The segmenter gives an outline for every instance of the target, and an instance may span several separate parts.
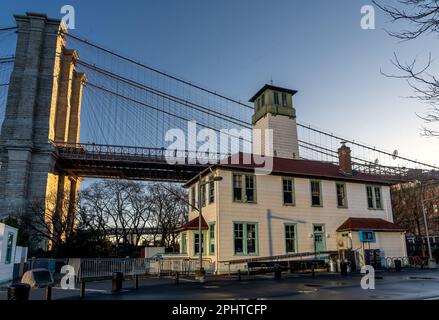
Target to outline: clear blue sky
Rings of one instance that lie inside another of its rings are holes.
[[[262,85],[273,79],[274,84],[299,90],[295,102],[299,120],[333,132],[391,150],[397,149],[403,154],[439,165],[439,139],[420,137],[422,122],[415,114],[425,112],[426,106],[404,97],[411,94],[409,87],[401,80],[386,78],[380,74],[380,69],[393,73],[390,61],[395,51],[406,61],[414,57],[425,58],[431,51],[434,58],[439,58],[439,39],[433,37],[400,44],[382,29],[392,27],[377,8],[376,30],[361,30],[360,23],[362,6],[371,2],[367,0],[308,1],[290,0],[207,0],[69,1],[37,1],[3,0],[0,4],[0,26],[14,25],[12,14],[29,11],[44,12],[53,17],[61,18],[60,9],[63,4],[72,4],[76,10],[76,28],[75,33],[159,68],[245,101]]]

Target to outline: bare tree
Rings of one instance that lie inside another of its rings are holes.
[[[421,187],[415,183],[402,183],[392,187],[391,192],[392,207],[394,218],[396,223],[402,226],[407,230],[408,234],[416,236],[420,239],[421,249],[424,245],[425,227],[423,219],[423,215],[421,203]],[[439,187],[433,184],[423,190],[424,194],[424,199],[432,199],[432,201],[428,201],[425,205],[429,227],[430,231],[434,234],[439,232],[439,214],[438,210],[439,206]],[[424,255],[424,250],[422,250],[419,255]]]
[[[156,236],[160,236],[159,245],[169,247],[176,248],[177,242],[177,234],[175,231],[178,227],[187,222],[188,216],[187,218],[188,207],[182,199],[187,198],[187,192],[179,186],[171,184],[164,186],[160,183],[148,185],[148,192],[152,206],[152,222],[153,228],[156,232]]]
[[[439,34],[439,2],[435,0],[397,0],[394,5],[387,5],[381,4],[381,1],[373,1],[373,3],[389,16],[394,23],[403,23],[404,25],[400,31],[387,31],[390,35],[403,41],[412,40],[424,35],[432,34],[438,36]],[[434,128],[435,124],[439,124],[439,82],[436,76],[428,72],[431,66],[432,61],[430,53],[428,60],[424,65],[420,66],[417,60],[415,59],[408,63],[402,63],[396,54],[392,62],[401,72],[401,74],[393,75],[385,74],[386,76],[405,79],[414,92],[411,97],[429,105],[426,115],[418,115],[427,125],[423,130],[423,135],[428,136],[439,137],[439,130]]]
[[[37,199],[29,204],[29,212],[22,213],[19,218],[21,223],[32,235],[33,245],[37,246],[44,241],[46,242],[50,250],[56,253],[58,249],[72,238],[74,231],[74,219],[67,216],[70,214],[75,215],[75,212],[70,212],[71,208],[76,208],[75,203],[71,204],[69,194],[51,193],[46,196],[46,199]]]
[[[170,184],[164,188],[162,183],[148,184],[117,180],[105,180],[92,185],[81,193],[81,201],[79,207],[79,214],[86,228],[93,230],[106,238],[113,238],[116,243],[136,247],[152,233],[153,243],[167,247],[176,247],[176,236],[175,229],[187,220],[187,208],[181,199],[187,196],[184,189],[176,185]],[[167,190],[171,187],[172,193]]]

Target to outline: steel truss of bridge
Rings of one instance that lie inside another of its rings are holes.
[[[113,178],[139,180],[148,180],[174,182],[184,182],[190,179],[203,170],[207,168],[209,164],[217,163],[227,155],[215,154],[213,155],[187,151],[170,151],[164,148],[155,148],[96,144],[92,143],[77,143],[51,142],[56,149],[57,159],[57,167],[70,174],[81,177],[98,178]],[[387,178],[396,182],[407,181],[419,178],[420,175],[426,175],[427,173],[404,168],[383,166],[378,165],[372,166],[354,163],[354,167],[356,171]],[[176,163],[168,162],[171,157],[180,160]]]

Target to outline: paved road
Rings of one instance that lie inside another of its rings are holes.
[[[140,290],[133,290],[131,281],[124,281],[124,290],[117,294],[111,294],[111,282],[105,281],[88,284],[86,299],[95,300],[107,300],[111,299],[126,300],[160,300],[165,299],[178,300],[233,299],[287,299],[306,300],[319,299],[332,300],[355,299],[363,300],[368,299],[439,299],[439,271],[421,270],[404,270],[400,273],[388,272],[377,272],[375,290],[362,290],[360,284],[362,274],[351,274],[345,277],[337,274],[319,273],[313,278],[310,274],[302,275],[288,275],[284,274],[282,280],[274,280],[272,275],[243,276],[241,282],[234,276],[209,278],[207,282],[203,284],[188,280],[181,279],[179,286],[175,285],[173,279],[148,279],[140,281]],[[63,290],[54,287],[53,294],[53,299],[78,299],[80,290]],[[44,296],[44,290],[33,290],[30,299],[41,300]],[[0,292],[0,300],[6,299],[6,292]]]

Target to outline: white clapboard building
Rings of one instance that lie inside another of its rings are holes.
[[[296,253],[323,252],[342,249],[351,249],[359,255],[359,265],[364,264],[364,250],[379,249],[381,257],[406,257],[405,231],[393,222],[390,194],[390,182],[378,176],[361,173],[352,169],[350,150],[345,144],[339,148],[339,165],[324,162],[300,159],[297,134],[296,113],[293,107],[293,98],[295,91],[266,84],[250,101],[255,105],[253,128],[273,130],[273,148],[268,152],[263,147],[253,151],[262,155],[272,155],[273,169],[269,175],[260,175],[255,173],[256,164],[244,162],[245,155],[241,154],[240,160],[233,163],[213,165],[186,183],[189,193],[189,199],[193,207],[202,207],[202,249],[204,257],[211,260],[219,272],[227,270],[228,261],[259,257],[266,257]],[[191,207],[189,214],[189,222],[178,230],[180,235],[180,255],[195,258],[199,255],[199,212]],[[254,145],[265,139],[262,135],[253,139]]]

